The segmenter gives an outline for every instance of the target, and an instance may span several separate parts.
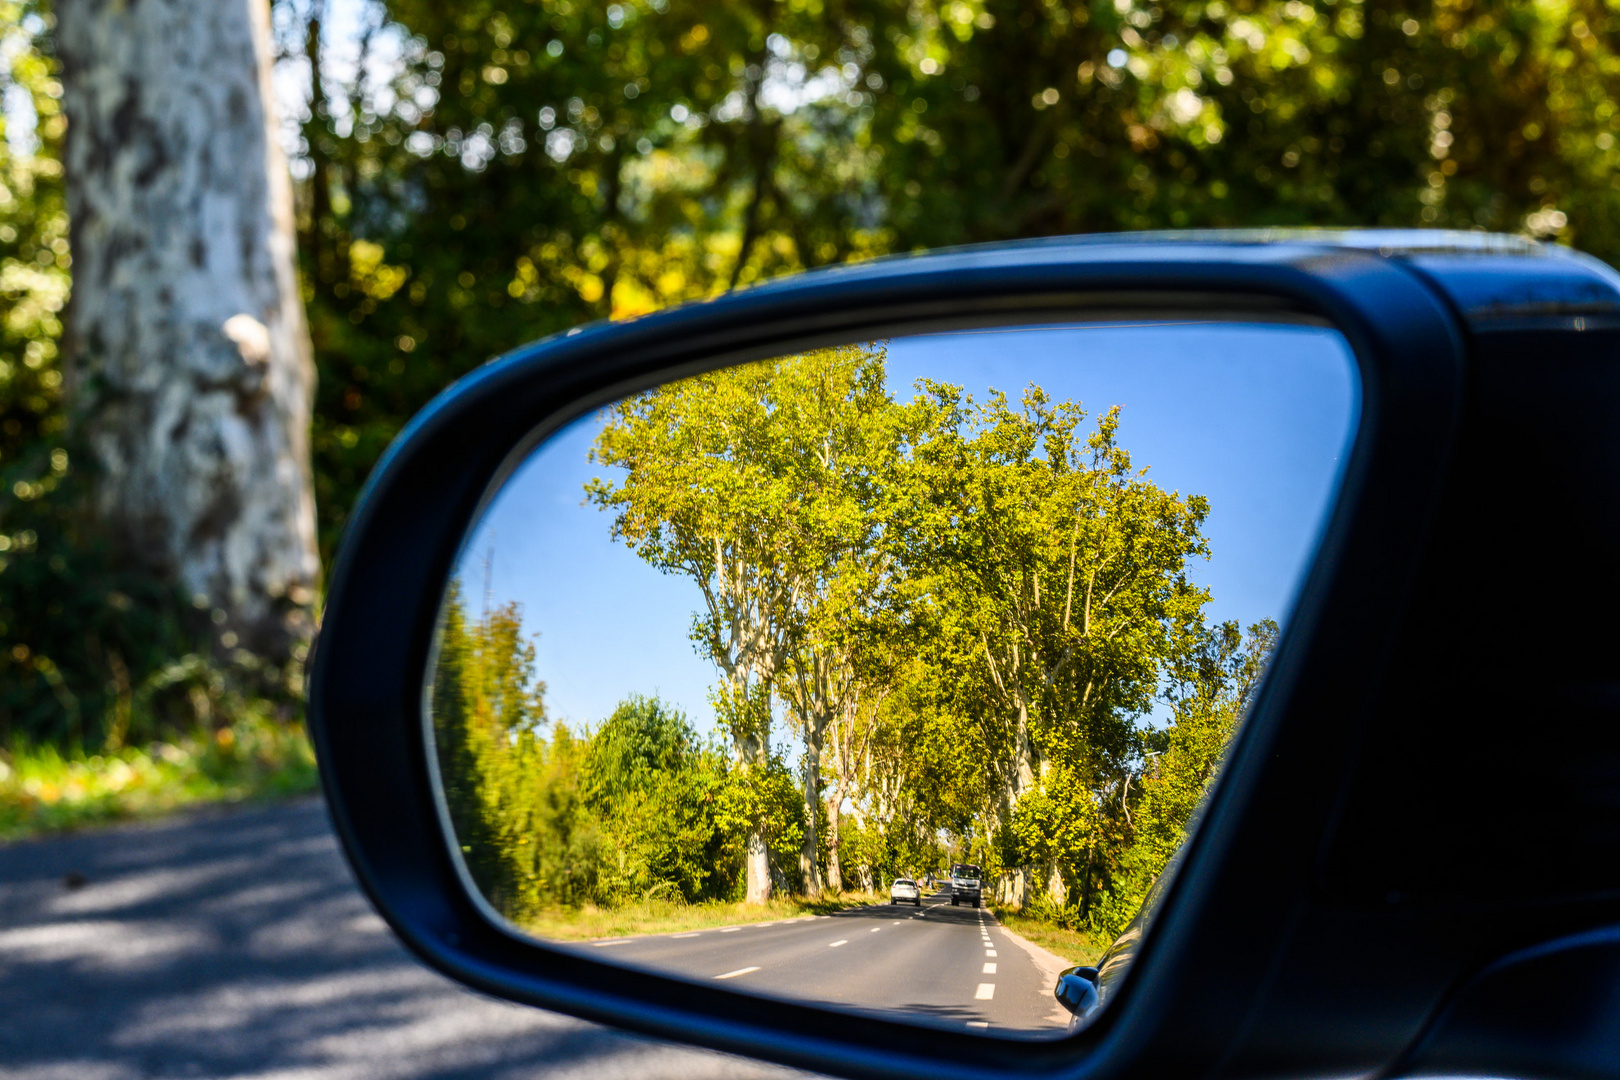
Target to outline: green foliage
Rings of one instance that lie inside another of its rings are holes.
[[[33,485],[48,486],[55,471],[47,442],[62,432],[61,314],[69,292],[68,226],[59,153],[66,125],[58,102],[62,92],[50,46],[51,17],[48,8],[29,0],[0,0],[0,93],[7,105],[0,113],[0,472],[7,494],[23,500],[34,496]]]
[[[431,698],[439,767],[453,829],[472,878],[495,907],[515,922],[530,923],[552,908],[593,904],[614,907],[655,900],[689,903],[731,898],[738,888],[743,838],[754,823],[765,820],[775,843],[797,845],[791,782],[779,760],[745,774],[730,771],[723,753],[701,742],[686,718],[655,698],[629,697],[594,731],[576,734],[560,722],[545,728],[544,686],[533,678],[534,645],[522,634],[520,613],[514,604],[469,620],[458,587],[453,585],[444,605]]]
[[[1278,625],[1269,618],[1251,626],[1245,638],[1231,621],[1203,630],[1194,647],[1178,658],[1169,695],[1173,708],[1171,724],[1159,736],[1142,773],[1136,798],[1131,845],[1122,853],[1120,873],[1092,911],[1086,913],[1090,925],[1110,937],[1118,934],[1137,911],[1184,841],[1219,772],[1237,726],[1252,697],[1278,635]]]
[[[8,752],[0,751],[0,841],[158,815],[196,804],[279,797],[316,791],[318,780],[313,752],[301,725],[259,711],[248,701],[236,709],[234,723],[218,728],[196,728],[170,740],[95,754],[15,740]]]
[[[844,879],[870,889],[966,855],[996,878],[1021,873],[1028,916],[1099,936],[1120,928],[1164,871],[1208,791],[1278,631],[1274,624],[1205,626],[1206,592],[1187,579],[1188,561],[1205,555],[1205,499],[1160,490],[1117,442],[1118,409],[1096,418],[1031,386],[1016,407],[999,391],[978,402],[955,386],[924,382],[908,403],[889,396],[882,345],[825,350],[727,369],[666,385],[615,405],[592,453],[621,472],[586,485],[614,535],[658,569],[690,578],[701,594],[691,639],[718,670],[711,702],[728,747],[703,746],[685,718],[654,698],[630,697],[593,731],[544,730],[543,691],[515,604],[468,619],[457,585],[447,598],[432,702],[451,816],[475,881],[513,919],[533,921],[549,908],[739,898],[749,851],[763,847],[778,881],[797,858],[826,868],[835,850]],[[804,750],[796,777],[769,740],[776,702],[797,719]],[[1172,709],[1166,729],[1144,723],[1156,700]]]
[[[630,0],[613,4],[387,1],[362,8],[373,56],[397,33],[404,61],[384,79],[364,61],[355,80],[319,79],[305,125],[307,178],[301,183],[301,245],[321,373],[315,441],[324,553],[370,465],[407,417],[447,382],[494,354],[592,317],[632,315],[784,272],[892,252],[1040,235],[1161,227],[1432,225],[1531,233],[1620,258],[1615,13],[1595,0],[1536,5],[1487,0],[1376,4],[1353,0],[1093,4],[1042,0],[864,0],[842,5]],[[321,36],[306,19],[325,5],[281,2],[282,47],[321,66]]]
[[[588,484],[589,497],[612,514],[612,533],[658,569],[690,578],[704,598],[694,618],[693,642],[721,671],[715,712],[732,736],[737,767],[746,771],[762,744],[773,695],[796,721],[805,750],[800,769],[830,767],[832,781],[807,773],[797,809],[808,824],[836,814],[840,871],[869,885],[941,860],[941,836],[950,836],[990,872],[1035,865],[1063,883],[1062,908],[1072,887],[1082,915],[1114,891],[1133,841],[1132,790],[1153,737],[1138,725],[1170,676],[1190,680],[1209,594],[1187,580],[1187,561],[1209,553],[1201,534],[1207,503],[1158,489],[1117,443],[1118,410],[1103,414],[1088,433],[1078,402],[1054,402],[1032,385],[1016,407],[999,391],[980,404],[957,387],[924,382],[909,404],[894,400],[884,387],[885,349],[877,345],[818,351],[696,376],[621,402],[597,439],[595,460],[623,469],[619,479]],[[820,839],[802,858],[827,859]]]

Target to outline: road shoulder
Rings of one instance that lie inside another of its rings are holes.
[[[1027,954],[1041,974],[1045,985],[1049,988],[1054,987],[1059,973],[1073,965],[1067,960],[1024,938],[998,921],[996,927],[1007,940]],[[1055,1022],[1066,1024],[1069,1018],[1067,1011],[1053,998],[1052,1011],[1047,1018]]]

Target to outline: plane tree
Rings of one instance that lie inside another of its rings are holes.
[[[613,514],[613,533],[652,566],[691,579],[702,597],[691,628],[694,645],[722,674],[715,695],[717,714],[731,737],[736,763],[744,771],[762,771],[770,756],[771,694],[780,693],[805,741],[802,886],[813,894],[819,887],[816,824],[820,799],[819,755],[824,732],[853,689],[849,661],[824,604],[861,606],[868,572],[862,561],[871,527],[868,464],[885,456],[880,448],[890,400],[884,387],[882,346],[847,346],[723,370],[669,384],[615,404],[593,450],[593,461],[622,470],[619,479],[596,479],[587,487],[589,499]],[[763,902],[771,893],[769,856],[764,830],[755,827],[749,840],[747,899]]]
[[[1188,560],[1209,553],[1200,531],[1209,507],[1203,498],[1164,491],[1134,467],[1117,440],[1119,410],[1105,411],[1088,435],[1080,429],[1087,416],[1077,401],[1055,402],[1033,385],[1016,406],[998,390],[979,403],[956,387],[931,382],[908,409],[920,415],[901,517],[908,568],[923,585],[957,669],[974,669],[946,692],[961,696],[954,715],[1000,728],[980,737],[1002,750],[985,762],[999,789],[985,792],[986,837],[1012,829],[1024,862],[1044,862],[1054,899],[1062,887],[1060,865],[1105,839],[1099,816],[1107,786],[1123,776],[1132,757],[1134,719],[1149,709],[1163,669],[1191,640],[1209,596],[1185,575]],[[1054,842],[1065,833],[1081,839],[1067,845]],[[1024,807],[1025,798],[1038,790],[1047,794]],[[1010,899],[1022,901],[1020,882]]]

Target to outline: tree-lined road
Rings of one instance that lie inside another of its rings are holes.
[[[1051,996],[1059,960],[1008,932],[987,909],[952,907],[943,891],[920,907],[881,905],[852,908],[831,915],[581,943],[573,947],[600,960],[607,954],[620,963],[681,978],[724,981],[737,990],[802,1002],[817,1003],[954,1028],[966,1027],[1004,1035],[1061,1035],[1069,1017]]]

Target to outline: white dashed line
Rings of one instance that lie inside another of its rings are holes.
[[[618,939],[620,940],[602,941],[592,943],[593,947],[606,947],[626,944],[630,943],[630,939]]]
[[[717,980],[722,980],[729,979],[754,972],[760,970],[759,966],[750,966],[719,975],[713,977]]]
[[[965,1025],[971,1028],[986,1028],[989,1026],[987,1021],[969,1021]]]
[[[673,938],[680,939],[685,939],[694,938],[701,935],[695,931],[691,933],[681,933],[672,935]]]
[[[995,949],[990,949],[985,952],[986,957],[996,957],[997,953]]]
[[[987,962],[983,965],[982,974],[997,974],[997,964],[993,962]]]
[[[878,932],[882,929],[880,928],[873,928],[869,931],[872,932]]]
[[[848,939],[843,939],[830,943],[829,947],[839,947],[843,945],[848,943]]]
[[[720,928],[719,932],[723,933],[736,932],[743,928],[734,926],[732,927],[726,927]]]
[[[982,983],[978,985],[975,997],[976,1000],[992,1000],[995,989],[995,984],[989,983]]]

